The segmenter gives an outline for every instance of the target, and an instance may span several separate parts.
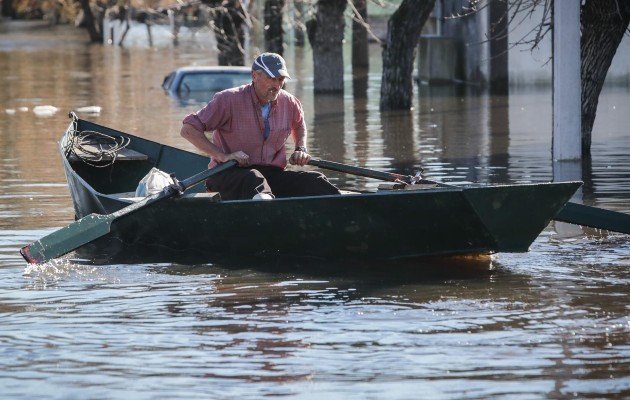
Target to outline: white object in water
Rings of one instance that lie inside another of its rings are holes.
[[[33,108],[33,111],[37,116],[42,117],[46,117],[54,115],[59,109],[58,108],[51,105],[45,105],[43,106],[37,106]]]
[[[76,109],[77,112],[82,113],[98,114],[101,112],[102,108],[101,106],[86,106],[84,107],[80,107]]]

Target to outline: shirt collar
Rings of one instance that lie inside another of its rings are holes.
[[[261,103],[260,103],[255,90],[253,82],[249,84],[250,92],[253,103],[259,107],[261,107],[265,105]],[[273,106],[277,103],[277,99],[273,101],[271,103],[272,107]]]

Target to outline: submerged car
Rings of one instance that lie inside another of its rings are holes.
[[[233,87],[239,86],[251,82],[251,67],[225,66],[190,66],[176,69],[167,75],[163,80],[162,87],[165,91],[179,102],[183,104],[198,103],[203,103],[209,101],[216,92]]]

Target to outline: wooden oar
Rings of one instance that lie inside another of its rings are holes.
[[[65,227],[46,236],[30,245],[24,247],[19,251],[28,263],[43,263],[52,259],[60,257],[89,243],[108,234],[111,229],[111,225],[117,220],[160,201],[181,194],[178,190],[172,188],[149,196],[137,202],[110,214],[105,215],[91,214]],[[199,173],[189,178],[179,182],[182,191],[196,185],[212,176],[236,165],[237,161],[231,160],[218,166]]]
[[[340,163],[318,159],[311,159],[308,164],[321,168],[350,174],[382,180],[386,181],[395,182],[399,181],[410,184],[412,179],[412,176],[379,171],[358,167],[348,165]]]
[[[627,234],[630,234],[630,215],[622,213],[580,204],[572,202],[568,202],[559,212],[553,220],[584,226]],[[410,183],[411,176],[372,170],[319,159],[311,159],[309,164],[320,168],[362,176],[377,179],[394,182],[399,181]]]

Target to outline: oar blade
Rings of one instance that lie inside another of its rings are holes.
[[[105,215],[91,214],[61,229],[54,232],[31,244],[22,248],[20,252],[27,262],[32,263],[43,263],[62,256],[87,244],[109,233],[111,227],[111,223],[114,218],[112,215]]]

